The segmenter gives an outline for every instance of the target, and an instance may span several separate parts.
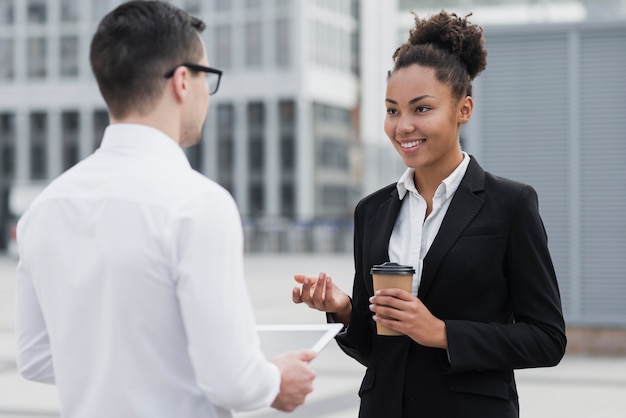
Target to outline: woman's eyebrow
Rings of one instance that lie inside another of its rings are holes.
[[[426,98],[433,98],[433,96],[425,94],[427,95],[424,95],[418,96],[412,99],[407,103],[412,104],[413,104],[418,102]],[[395,105],[399,104],[394,100],[389,98],[388,98],[386,98],[385,101]]]

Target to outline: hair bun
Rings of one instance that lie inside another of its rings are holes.
[[[420,19],[414,12],[415,20],[415,27],[411,29],[407,43],[411,45],[431,45],[437,48],[448,52],[457,57],[466,68],[470,79],[474,79],[478,74],[486,68],[486,60],[487,52],[484,46],[483,30],[480,26],[470,23],[467,19],[471,14],[462,18],[453,13],[449,14],[443,10],[427,19]]]

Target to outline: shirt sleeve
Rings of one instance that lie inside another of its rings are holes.
[[[228,193],[220,188],[186,203],[177,230],[177,291],[182,316],[188,340],[188,350],[195,371],[198,384],[213,403],[227,409],[245,411],[270,406],[278,394],[280,386],[280,373],[278,367],[266,359],[260,348],[252,307],[244,280],[243,261],[243,235],[239,213],[234,202]]]
[[[55,380],[50,343],[48,333],[39,302],[30,276],[20,249],[20,259],[17,270],[16,297],[16,320],[15,327],[17,347],[17,365],[19,373],[26,379],[42,383],[54,384]]]

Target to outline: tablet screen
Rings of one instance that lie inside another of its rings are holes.
[[[305,349],[310,349],[319,353],[333,338],[343,327],[343,324],[332,323],[332,324],[283,325],[258,325],[257,329],[262,349],[268,359],[272,359],[278,355],[291,351],[295,351]]]

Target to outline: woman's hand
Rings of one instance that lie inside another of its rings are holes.
[[[445,326],[445,322],[435,317],[422,302],[421,300],[405,290],[389,288],[376,291],[375,295],[370,298],[370,309],[374,314],[374,320],[383,325],[408,336],[421,345],[429,347],[447,349],[447,338]]]
[[[331,277],[321,272],[317,278],[300,274],[294,276],[295,281],[303,286],[301,288],[297,286],[293,288],[292,295],[293,302],[297,304],[304,303],[309,307],[320,311],[332,314],[334,318],[337,322],[342,322],[345,326],[349,326],[352,307],[350,297],[333,283]]]

